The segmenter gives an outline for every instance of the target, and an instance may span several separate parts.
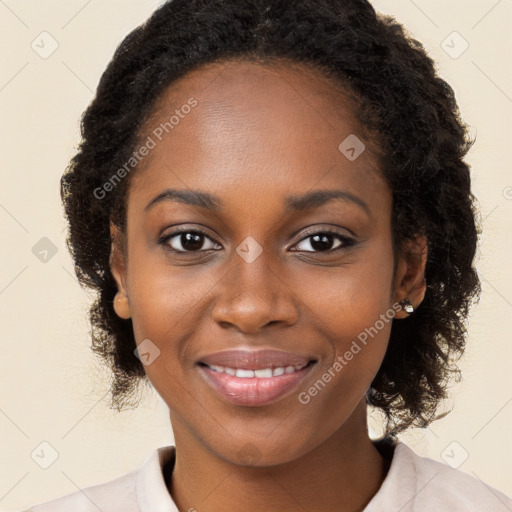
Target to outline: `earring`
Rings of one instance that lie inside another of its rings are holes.
[[[118,316],[124,319],[128,319],[131,317],[130,308],[128,297],[124,294],[117,292],[113,302],[113,306],[115,311]]]
[[[414,306],[412,304],[408,298],[403,298],[399,303],[402,307],[408,314],[412,314],[415,310]]]

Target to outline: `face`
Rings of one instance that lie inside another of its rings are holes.
[[[146,375],[169,407],[176,440],[181,428],[214,454],[234,463],[242,463],[244,450],[255,454],[250,463],[270,465],[294,460],[344,429],[365,430],[365,396],[386,352],[396,302],[407,295],[404,289],[408,272],[406,262],[399,260],[395,277],[391,227],[392,195],[352,111],[352,105],[342,91],[307,67],[280,63],[268,67],[246,62],[226,62],[203,66],[172,85],[160,99],[141,139],[153,146],[132,177],[127,202],[127,254],[117,254],[112,269],[121,292],[126,294],[139,352],[146,354]],[[229,350],[249,350],[254,358],[236,352],[232,359],[222,359]],[[232,371],[262,369],[257,378]],[[259,350],[279,351],[273,360]],[[280,375],[279,365],[294,366]],[[224,371],[215,371],[211,366],[224,366]]]

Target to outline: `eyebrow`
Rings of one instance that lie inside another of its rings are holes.
[[[318,190],[301,194],[288,196],[285,200],[285,212],[288,213],[319,207],[334,199],[355,204],[361,208],[371,218],[371,212],[368,204],[358,197],[344,190],[331,189],[329,190]],[[176,201],[181,203],[206,209],[215,212],[220,212],[223,206],[222,200],[218,197],[208,193],[197,190],[166,189],[151,200],[145,208],[145,212],[149,210],[154,206],[159,203],[167,201]]]

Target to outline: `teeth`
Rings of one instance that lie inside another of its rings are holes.
[[[254,373],[256,377],[261,378],[269,378],[273,376],[273,373],[271,368],[267,368],[265,369],[255,370]]]
[[[269,378],[286,374],[292,373],[301,369],[305,366],[299,364],[295,366],[280,367],[260,369],[258,370],[238,369],[216,365],[209,365],[210,368],[218,372],[222,372],[241,378]]]
[[[254,376],[255,375],[253,370],[237,369],[236,371],[236,375],[237,377],[246,378],[253,378]]]

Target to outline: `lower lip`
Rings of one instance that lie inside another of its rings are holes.
[[[309,365],[296,372],[268,378],[242,378],[230,375],[224,372],[218,372],[200,364],[199,368],[209,384],[221,395],[230,402],[237,405],[248,406],[261,406],[270,404],[282,398],[296,388],[309,372],[315,363],[310,363]]]

